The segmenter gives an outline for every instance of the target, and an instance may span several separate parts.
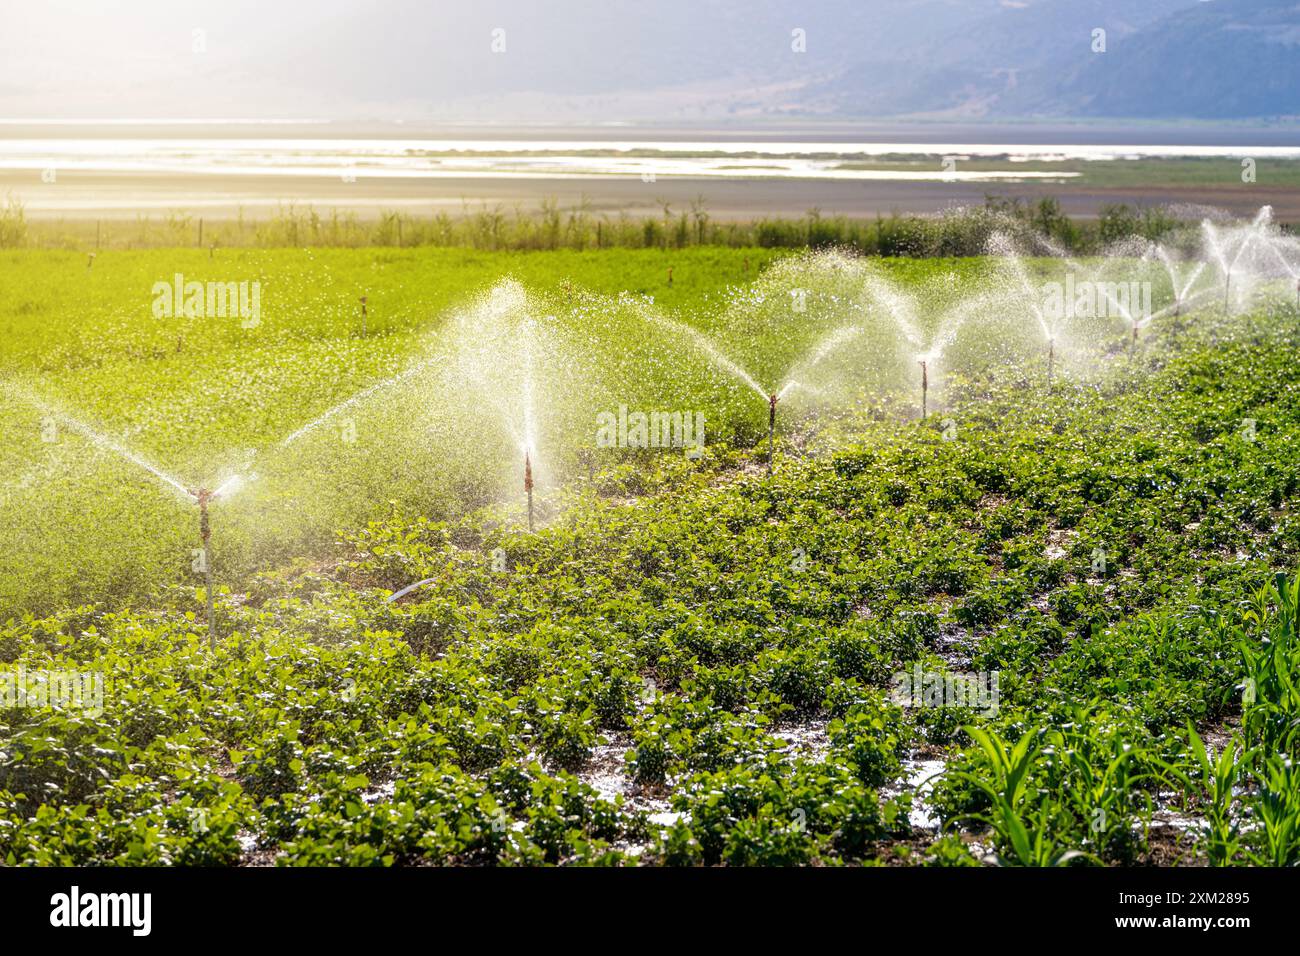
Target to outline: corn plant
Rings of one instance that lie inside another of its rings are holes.
[[[1122,733],[1100,736],[1088,718],[1089,708],[1080,708],[1075,720],[1058,731],[1050,731],[1047,738],[1051,748],[1059,750],[1063,758],[1059,780],[1054,780],[1054,790],[1061,793],[1064,801],[1088,828],[1087,842],[1095,847],[1099,855],[1129,860],[1136,849],[1133,822],[1135,813],[1143,812],[1149,816],[1152,804],[1151,795],[1141,788],[1153,775],[1140,766],[1141,751]]]
[[[1243,729],[1248,740],[1256,744],[1266,753],[1284,752],[1293,755],[1300,740],[1300,635],[1296,632],[1300,618],[1300,575],[1291,580],[1280,574],[1274,580],[1272,589],[1257,592],[1250,608],[1243,615],[1243,620],[1262,635],[1258,642],[1243,638],[1240,644],[1240,653],[1245,674],[1243,686]],[[1276,610],[1268,609],[1269,596],[1276,597]]]
[[[1259,793],[1250,805],[1254,815],[1259,821],[1259,829],[1253,836],[1259,848],[1250,855],[1257,864],[1277,867],[1300,865],[1300,773],[1291,759],[1275,755],[1268,759],[1258,777]]]
[[[1238,809],[1237,792],[1247,778],[1247,768],[1257,753],[1236,741],[1215,756],[1190,724],[1187,728],[1191,765],[1162,762],[1165,772],[1188,794],[1196,796],[1198,806],[1204,810],[1206,824],[1201,841],[1212,866],[1226,866],[1238,861],[1244,852],[1241,814]]]
[[[1027,732],[1013,744],[1003,740],[995,732],[972,726],[965,729],[987,757],[990,772],[987,778],[964,770],[955,773],[982,791],[989,799],[991,807],[987,813],[970,815],[969,819],[981,822],[993,830],[998,849],[998,862],[1024,866],[1059,866],[1087,856],[1081,851],[1060,846],[1053,837],[1054,819],[1059,813],[1059,805],[1047,795],[1029,790],[1030,774],[1042,761],[1042,750],[1036,730]]]

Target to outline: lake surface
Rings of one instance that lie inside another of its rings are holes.
[[[989,192],[1031,200],[1053,194],[1071,215],[1094,215],[1105,203],[1207,204],[1248,213],[1268,202],[1288,221],[1300,217],[1299,193],[1262,182],[1244,191],[1236,175],[1208,189],[1157,181],[1135,188],[1085,186],[1078,182],[1078,163],[1184,156],[1300,160],[1300,136],[1291,128],[905,123],[732,127],[447,127],[434,130],[379,124],[345,126],[311,121],[285,122],[220,121],[83,123],[0,119],[0,202],[15,199],[32,218],[119,218],[186,211],[215,218],[272,216],[285,203],[373,216],[385,210],[420,215],[464,212],[486,207],[535,209],[543,198],[605,214],[661,215],[665,204],[677,210],[702,200],[717,217],[801,216],[814,207],[825,213],[875,217],[897,211],[930,213],[958,205],[981,204]],[[1011,161],[989,164],[962,162],[999,157]]]
[[[497,178],[544,179],[621,176],[642,178],[675,177],[749,179],[786,178],[877,181],[1014,182],[1073,179],[1078,173],[1019,170],[967,170],[940,159],[1005,157],[1014,162],[1093,161],[1190,156],[1300,159],[1300,145],[1087,144],[829,140],[616,139],[322,138],[152,137],[102,136],[98,137],[0,137],[0,170],[46,170],[173,175],[374,178]],[[906,169],[864,169],[845,166],[893,156],[931,157]]]

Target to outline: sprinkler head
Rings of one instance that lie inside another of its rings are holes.
[[[206,549],[210,537],[210,526],[208,505],[214,496],[214,492],[205,488],[190,492],[195,498],[200,510],[200,537]]]

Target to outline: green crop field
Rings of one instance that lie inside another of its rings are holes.
[[[40,695],[0,708],[0,859],[11,864],[564,864],[1293,865],[1300,862],[1300,602],[1297,443],[1300,439],[1300,310],[1263,255],[1229,283],[1139,254],[1081,262],[1009,256],[901,261],[701,246],[687,249],[491,253],[462,249],[285,249],[0,253],[0,678],[22,673]],[[1061,320],[1045,314],[1035,290],[1077,273],[1149,284],[1155,312]],[[636,447],[637,412],[701,421],[704,435]],[[212,315],[208,283],[231,284],[228,315]],[[86,693],[54,707],[54,683],[72,675]],[[212,536],[203,553],[198,490]]]
[[[193,488],[255,463],[267,480],[262,506],[236,518],[257,532],[236,536],[243,568],[293,556],[332,538],[335,528],[377,513],[391,499],[417,501],[438,514],[467,500],[483,501],[489,472],[458,473],[454,461],[478,457],[447,448],[451,437],[432,414],[398,447],[393,422],[371,428],[394,398],[388,391],[357,411],[358,441],[342,444],[336,422],[282,450],[276,444],[354,393],[433,357],[457,310],[507,276],[564,300],[568,288],[651,296],[667,310],[695,307],[731,282],[741,283],[773,258],[767,251],[692,249],[672,256],[653,252],[499,254],[429,248],[421,251],[369,250],[260,251],[103,253],[93,261],[76,254],[0,253],[0,331],[5,343],[0,375],[25,393],[124,445]],[[44,610],[106,597],[124,601],[150,591],[186,568],[193,521],[148,473],[65,427],[58,436],[42,435],[42,406],[7,401],[0,408],[0,545],[10,557],[0,568],[0,609]],[[177,273],[187,282],[258,282],[259,315],[251,319],[154,314],[154,283],[174,284]],[[430,381],[435,368],[399,406],[403,414],[459,390],[458,384]],[[359,486],[341,487],[339,468],[352,467]],[[465,415],[454,404],[441,419]]]

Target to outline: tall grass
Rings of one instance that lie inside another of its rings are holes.
[[[565,208],[552,198],[542,199],[536,208],[466,203],[456,216],[443,211],[424,216],[384,210],[376,219],[362,219],[354,213],[285,204],[268,218],[252,221],[243,217],[205,222],[188,214],[170,213],[160,218],[138,217],[133,221],[69,221],[25,223],[21,206],[11,202],[0,218],[0,245],[29,245],[54,248],[152,248],[186,246],[249,247],[368,247],[441,246],[493,251],[623,248],[678,249],[697,246],[744,248],[847,248],[862,254],[895,257],[954,257],[983,255],[991,232],[1024,227],[1048,236],[1069,251],[1087,255],[1115,240],[1136,235],[1155,240],[1165,238],[1185,224],[1158,210],[1109,205],[1095,222],[1066,218],[1053,198],[1030,205],[989,196],[984,206],[959,209],[932,216],[895,213],[868,219],[824,215],[817,208],[798,218],[761,218],[751,221],[722,221],[711,215],[701,197],[680,209],[665,203],[654,216],[594,213],[586,200]]]
[[[0,248],[17,247],[24,245],[26,241],[28,232],[24,209],[22,203],[10,196],[0,208]]]

